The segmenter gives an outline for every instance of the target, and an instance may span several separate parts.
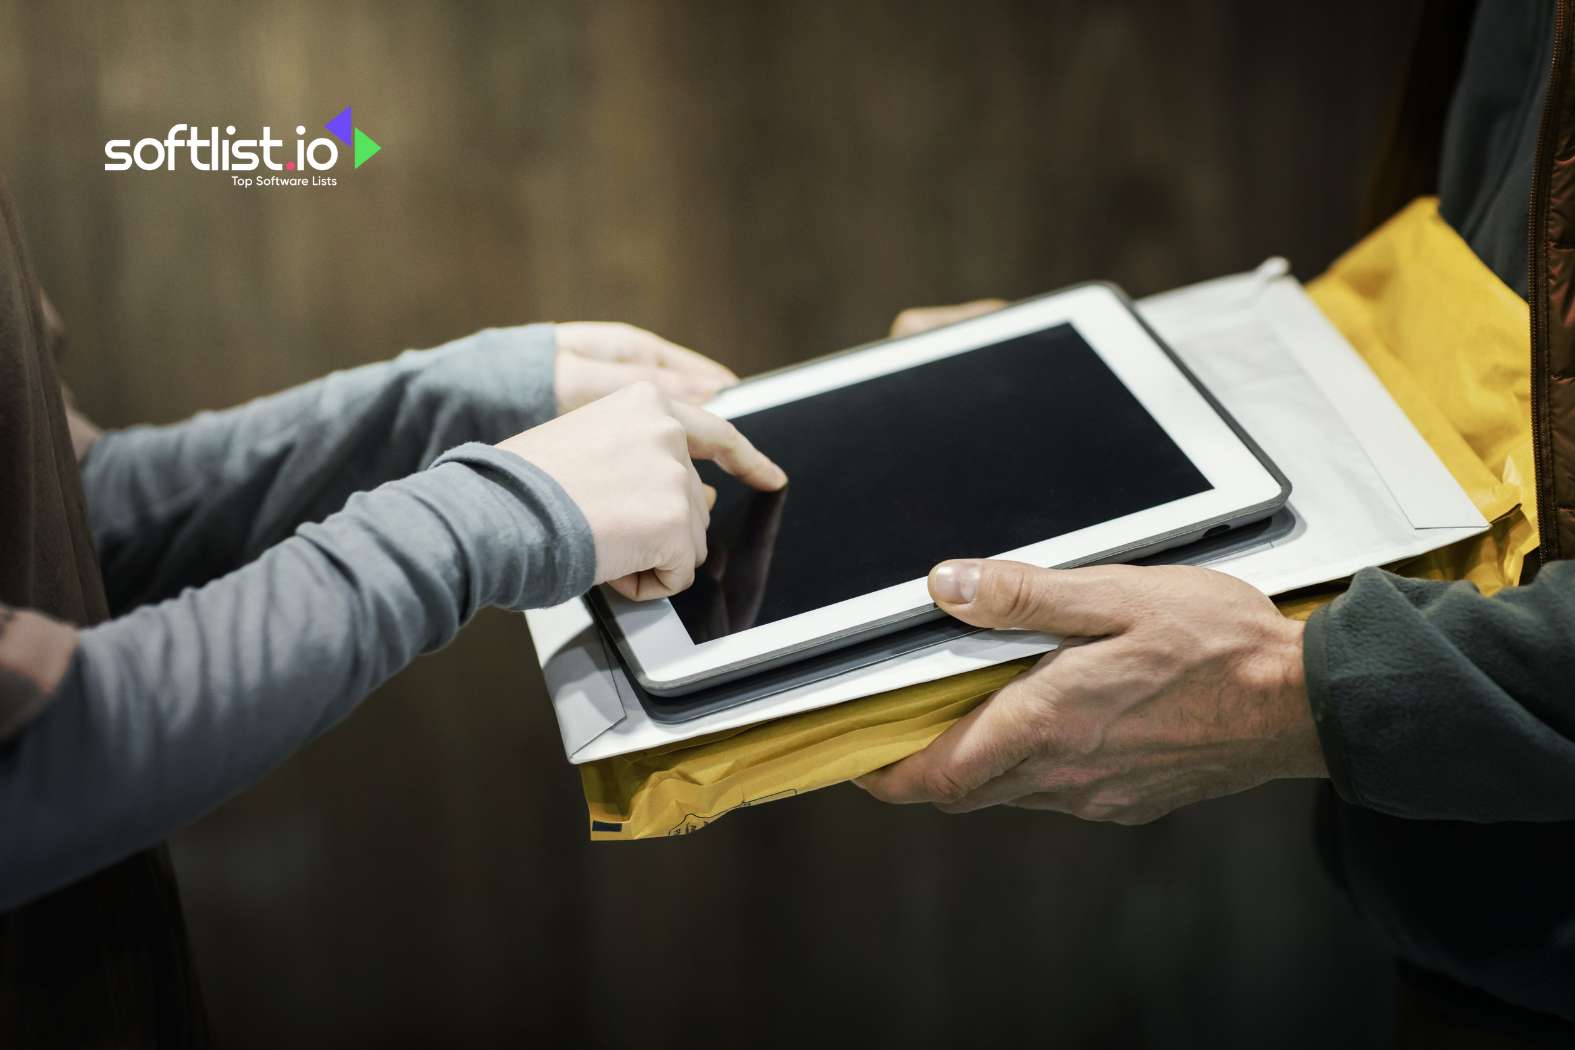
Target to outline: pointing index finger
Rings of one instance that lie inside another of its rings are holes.
[[[683,426],[687,434],[689,451],[693,458],[715,461],[721,468],[752,487],[764,491],[775,491],[785,486],[788,480],[784,471],[751,444],[733,424],[710,413],[690,405],[674,402],[670,406],[673,415]]]

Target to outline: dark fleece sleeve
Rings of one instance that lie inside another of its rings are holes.
[[[1575,819],[1575,563],[1561,562],[1548,565],[1531,584],[1484,598],[1471,584],[1413,580],[1370,569],[1356,575],[1348,592],[1310,619],[1305,636],[1304,653],[1310,701],[1335,789],[1349,802],[1402,817],[1478,821],[1555,821]]]

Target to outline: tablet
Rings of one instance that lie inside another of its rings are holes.
[[[603,585],[589,601],[640,687],[656,695],[682,695],[942,616],[927,596],[926,575],[935,562],[955,557],[1004,557],[1052,567],[1134,559],[1266,518],[1284,504],[1291,488],[1284,477],[1137,315],[1124,295],[1109,284],[1089,283],[1021,302],[990,314],[905,338],[873,344],[745,381],[706,406],[728,419],[789,474],[789,486],[777,493],[755,493],[703,463],[701,475],[719,491],[707,536],[709,553],[692,588],[670,599],[634,603]]]
[[[657,695],[646,690],[628,676],[626,666],[609,639],[605,624],[599,623],[598,642],[603,643],[620,691],[628,690],[652,720],[664,724],[681,724],[904,656],[915,655],[978,632],[978,628],[949,617],[940,617],[838,648],[828,648],[789,663],[735,679],[726,679],[679,694]],[[1178,564],[1205,565],[1266,548],[1293,532],[1298,521],[1288,503],[1272,516],[1181,547],[1172,548],[1140,560],[1137,564]]]

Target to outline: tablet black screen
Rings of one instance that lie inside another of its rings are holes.
[[[781,494],[754,493],[706,462],[699,472],[719,492],[708,535],[709,556],[692,588],[671,600],[692,641],[699,643],[926,575],[932,565],[945,558],[994,555],[1210,489],[1206,479],[1069,323],[740,417],[733,421],[750,440],[786,470],[791,482]]]

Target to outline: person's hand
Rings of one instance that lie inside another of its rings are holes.
[[[559,413],[571,411],[639,381],[649,381],[675,401],[702,405],[722,390],[737,383],[739,378],[725,367],[696,352],[677,345],[643,329],[622,323],[600,322],[569,322],[554,325],[557,348],[554,376],[554,389]]]
[[[665,597],[687,588],[706,553],[706,529],[716,493],[700,481],[691,458],[709,459],[753,488],[770,491],[784,487],[787,476],[728,422],[693,406],[674,402],[652,383],[642,381],[500,443],[497,447],[521,456],[550,475],[577,505],[592,529],[596,553],[596,582],[609,582],[618,592],[636,601]]]
[[[1006,560],[942,562],[930,574],[930,592],[943,611],[976,626],[1032,629],[1066,637],[1068,641],[937,738],[927,749],[857,781],[876,798],[895,803],[934,802],[950,813],[1000,804],[1064,811],[1087,819],[1133,824],[1154,820],[1185,804],[1244,790],[1274,778],[1327,776],[1306,694],[1301,648],[1303,624],[1283,617],[1265,595],[1232,577],[1201,568],[1105,566],[1052,571]]]
[[[912,335],[934,328],[979,316],[1000,309],[1008,304],[1004,299],[988,298],[952,305],[907,308],[898,314],[891,325],[890,336],[894,338]]]

